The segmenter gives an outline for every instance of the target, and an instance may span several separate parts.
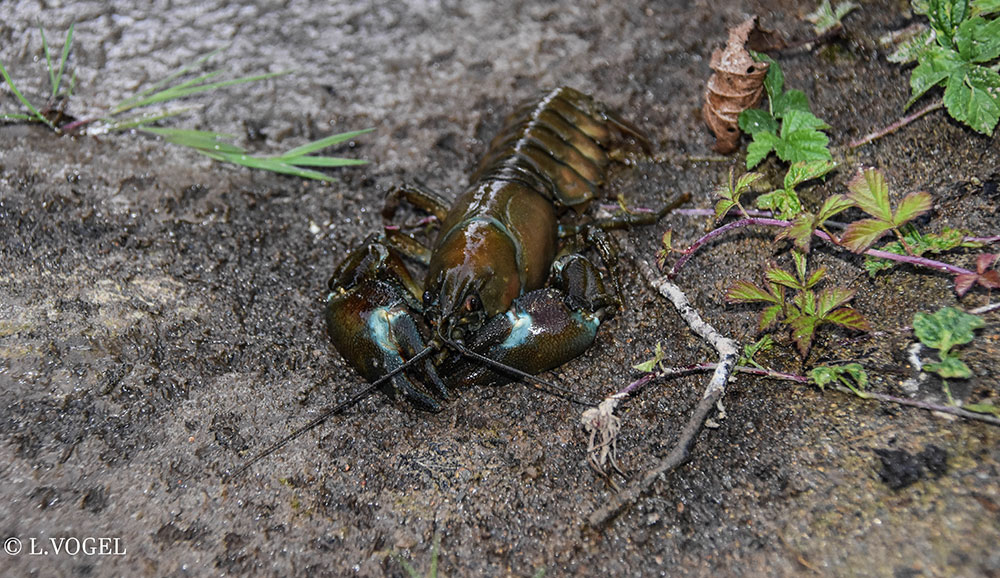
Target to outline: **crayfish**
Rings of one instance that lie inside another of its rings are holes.
[[[606,280],[599,268],[575,249],[584,243],[595,247],[611,277],[614,249],[604,230],[654,222],[685,199],[681,197],[658,212],[620,214],[608,219],[569,225],[568,215],[582,216],[597,195],[613,158],[627,151],[651,153],[651,145],[641,131],[587,95],[566,87],[547,92],[541,99],[521,106],[509,116],[464,190],[450,206],[440,195],[418,187],[398,188],[383,213],[390,218],[400,197],[435,216],[440,228],[431,247],[391,226],[383,233],[370,236],[338,265],[329,281],[326,314],[327,331],[338,352],[371,385],[268,448],[241,467],[235,475],[334,414],[359,401],[377,387],[399,395],[421,409],[437,411],[455,388],[476,384],[497,384],[537,374],[561,365],[581,354],[593,343],[599,325],[621,306],[620,289]],[[402,259],[415,260],[428,268],[423,285],[417,284]]]
[[[620,306],[620,291],[610,291],[600,270],[583,255],[560,248],[560,236],[584,237],[596,246],[608,269],[614,251],[600,231],[629,224],[656,221],[666,210],[572,227],[559,225],[565,213],[582,214],[597,194],[613,156],[628,145],[650,153],[649,141],[639,130],[587,95],[566,87],[547,92],[539,101],[523,105],[508,118],[464,190],[450,207],[438,194],[412,187],[397,190],[397,194],[432,214],[441,225],[431,248],[396,230],[371,236],[339,265],[330,279],[326,313],[328,335],[344,359],[370,382],[386,381],[386,389],[425,409],[436,411],[454,388],[474,384],[496,384],[524,374],[537,374],[561,365],[584,352],[594,341],[598,326]],[[402,261],[404,255],[428,267],[424,285],[417,284]]]

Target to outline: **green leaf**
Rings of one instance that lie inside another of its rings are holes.
[[[783,160],[794,163],[801,161],[824,160],[831,160],[832,156],[828,148],[829,138],[818,129],[829,128],[827,124],[816,117],[812,113],[796,110],[791,110],[784,116],[780,133],[780,140],[775,146],[776,154]]]
[[[794,190],[790,189],[780,189],[757,197],[756,202],[757,207],[764,210],[771,210],[777,218],[788,220],[792,219],[799,214],[802,210],[801,202]]]
[[[901,64],[917,61],[934,43],[934,39],[933,30],[926,28],[899,44],[893,53],[886,58],[891,62]]]
[[[1000,0],[973,0],[971,4],[973,9],[973,13],[980,15],[986,15],[998,12],[1000,12]]]
[[[774,109],[774,118],[782,118],[792,111],[811,113],[807,97],[802,91],[796,90],[789,90],[780,95],[775,97],[774,102],[771,108]]]
[[[762,109],[751,108],[743,111],[739,114],[738,123],[741,130],[747,134],[754,135],[759,132],[769,132],[775,134],[779,131],[779,124],[769,112]]]
[[[850,223],[841,238],[841,243],[850,250],[856,253],[860,253],[866,250],[876,241],[892,228],[891,223],[876,219],[864,219]]]
[[[845,195],[841,194],[835,194],[826,199],[820,209],[816,217],[816,223],[821,224],[843,211],[853,206],[853,202]]]
[[[820,178],[824,176],[836,168],[837,163],[831,160],[815,160],[811,161],[804,161],[793,163],[789,168],[784,179],[784,188],[793,188],[807,181]]]
[[[751,52],[752,57],[759,62],[765,62],[769,64],[768,72],[764,81],[764,86],[769,98],[769,102],[773,103],[773,99],[779,96],[783,93],[784,81],[783,73],[778,64],[775,60],[766,54],[755,52]],[[774,113],[773,106],[769,110]]]
[[[812,273],[806,281],[805,286],[808,289],[813,287],[819,283],[825,276],[827,272],[827,267],[821,266]]]
[[[753,135],[753,141],[748,145],[746,159],[746,165],[747,169],[752,169],[765,159],[781,140],[773,133],[761,131]]]
[[[840,308],[854,298],[857,291],[843,287],[832,287],[820,291],[817,295],[817,316],[824,321],[838,322],[826,317],[831,316]]]
[[[782,300],[776,296],[748,281],[738,280],[728,289],[725,297],[728,302],[735,303],[767,302],[780,304]]]
[[[881,221],[891,222],[893,215],[889,200],[888,187],[885,182],[884,175],[876,169],[868,169],[861,172],[852,179],[848,185],[849,192],[846,197],[863,211]]]
[[[941,377],[945,379],[965,379],[971,377],[971,369],[962,361],[956,357],[949,356],[945,356],[941,362],[932,363],[928,363],[923,366],[925,370],[936,373]]]
[[[789,226],[782,229],[776,237],[776,240],[786,239],[791,240],[796,248],[803,253],[808,253],[810,249],[813,233],[816,227],[816,222],[814,216],[807,212],[803,212],[793,218]]]
[[[946,108],[953,118],[967,124],[976,131],[990,136],[1000,119],[1000,74],[993,70],[980,66],[969,66],[964,75],[954,74],[948,78],[943,101]]]
[[[806,20],[812,23],[814,27],[814,31],[817,36],[822,35],[829,31],[842,25],[841,20],[851,11],[859,7],[857,4],[847,1],[839,3],[836,8],[831,7],[830,0],[822,0],[819,7],[813,12],[807,15]]]
[[[818,322],[816,318],[806,315],[801,315],[790,321],[790,327],[792,331],[792,336],[802,357],[806,357],[810,348]]]
[[[774,338],[767,333],[754,343],[743,346],[743,353],[737,363],[741,366],[745,366],[752,365],[759,368],[763,368],[753,359],[757,354],[763,352],[768,351],[774,347]]]
[[[827,385],[840,383],[852,390],[857,395],[864,398],[869,397],[862,391],[868,387],[868,375],[859,363],[851,363],[840,366],[819,366],[809,371],[809,377],[820,389],[824,389]]]
[[[839,325],[851,329],[861,331],[871,331],[870,325],[860,312],[850,307],[845,307],[834,310],[823,317],[823,321]]]
[[[902,200],[894,212],[892,218],[892,224],[897,228],[923,214],[931,209],[932,203],[930,194],[926,192],[914,192],[906,195]]]
[[[765,276],[768,281],[793,289],[803,289],[802,285],[796,277],[790,273],[781,269],[772,266],[765,271]]]
[[[941,351],[944,356],[953,346],[968,343],[974,338],[974,330],[984,327],[985,323],[982,318],[965,312],[953,307],[945,307],[932,314],[920,312],[915,314],[913,324],[914,333],[923,345]]]
[[[8,86],[14,94],[17,99],[32,113],[32,118],[40,121],[47,125],[54,130],[57,128],[31,104],[22,94],[17,88],[1,62],[0,64],[0,72]]]
[[[959,26],[955,38],[955,45],[963,59],[975,63],[983,63],[988,62],[1000,56],[1000,19],[988,21],[979,16],[965,21]]]
[[[906,110],[925,93],[930,89],[944,82],[956,73],[961,71],[968,66],[954,50],[934,46],[920,54],[918,66],[913,70],[910,78],[911,92],[911,99],[903,106]]]
[[[927,4],[929,9],[927,15],[938,36],[938,41],[944,46],[949,46],[956,29],[961,22],[968,16],[968,0],[929,0]]]
[[[783,309],[781,305],[772,305],[767,307],[761,312],[758,325],[759,331],[764,331],[774,326],[778,321],[783,313]]]
[[[652,372],[656,367],[665,357],[665,352],[663,351],[661,343],[657,342],[654,353],[654,357],[642,363],[632,366],[637,370],[646,373]]]

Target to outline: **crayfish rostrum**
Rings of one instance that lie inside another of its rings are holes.
[[[536,374],[558,366],[581,354],[594,341],[598,325],[620,306],[620,295],[591,261],[573,250],[585,243],[594,245],[608,270],[613,250],[603,230],[627,223],[654,221],[668,210],[576,225],[561,224],[565,216],[581,216],[598,193],[614,155],[627,150],[650,152],[649,140],[636,128],[588,96],[569,88],[559,88],[518,109],[508,118],[465,189],[450,206],[435,193],[413,187],[398,189],[396,194],[434,215],[441,225],[431,248],[396,229],[370,236],[337,267],[329,283],[326,318],[329,337],[346,361],[367,379],[425,409],[437,410],[453,389],[459,386],[510,381],[513,373]],[[425,283],[417,284],[402,261],[404,256],[427,265]]]

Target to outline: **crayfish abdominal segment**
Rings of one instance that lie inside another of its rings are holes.
[[[510,381],[513,374],[536,374],[558,366],[583,353],[593,343],[598,326],[621,305],[618,295],[606,289],[602,272],[584,256],[560,248],[560,220],[568,213],[581,215],[598,193],[614,156],[627,150],[651,152],[649,142],[641,132],[586,95],[567,87],[547,92],[540,100],[518,108],[506,121],[462,194],[449,206],[436,194],[414,188],[400,189],[401,196],[438,217],[441,228],[430,248],[390,226],[384,234],[370,236],[347,256],[330,278],[326,315],[329,337],[344,359],[370,383],[385,378],[385,391],[400,395],[420,408],[437,411],[455,388],[473,384],[496,384]],[[403,263],[402,256],[424,263],[428,270],[423,284],[417,284]],[[653,222],[664,212],[613,222],[611,226]],[[580,228],[592,239],[601,239],[602,222]],[[604,241],[598,251],[609,270],[611,252]],[[384,214],[391,218],[391,200]],[[437,353],[425,357],[428,347]]]

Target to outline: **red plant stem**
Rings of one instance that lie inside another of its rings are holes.
[[[785,220],[769,218],[747,218],[732,222],[711,231],[699,239],[687,249],[682,251],[683,255],[673,266],[668,274],[668,278],[673,278],[698,248],[718,236],[732,229],[754,225],[789,227],[792,223]],[[955,275],[963,274],[970,275],[976,275],[973,271],[946,263],[923,257],[908,255],[900,255],[876,249],[867,249],[864,254],[874,257],[921,266]],[[841,246],[839,242],[824,231],[816,230],[812,232],[818,237],[837,246]],[[990,237],[978,239],[995,239]]]
[[[944,103],[939,100],[907,116],[902,118],[882,129],[873,132],[857,140],[851,142],[847,145],[849,149],[857,148],[894,132],[927,114],[943,107]]]
[[[860,395],[863,399],[870,399],[954,415],[968,419],[981,421],[995,425],[1000,425],[1000,419],[991,415],[967,411],[956,406],[910,399],[874,392],[863,391]],[[623,397],[632,391],[647,384],[654,379],[715,370],[717,363],[704,363],[690,366],[661,368],[654,372],[648,373],[611,397]],[[737,365],[734,371],[803,384],[810,384],[811,380],[805,376]],[[839,392],[855,395],[859,395],[849,388],[839,385],[835,385],[831,387]]]

